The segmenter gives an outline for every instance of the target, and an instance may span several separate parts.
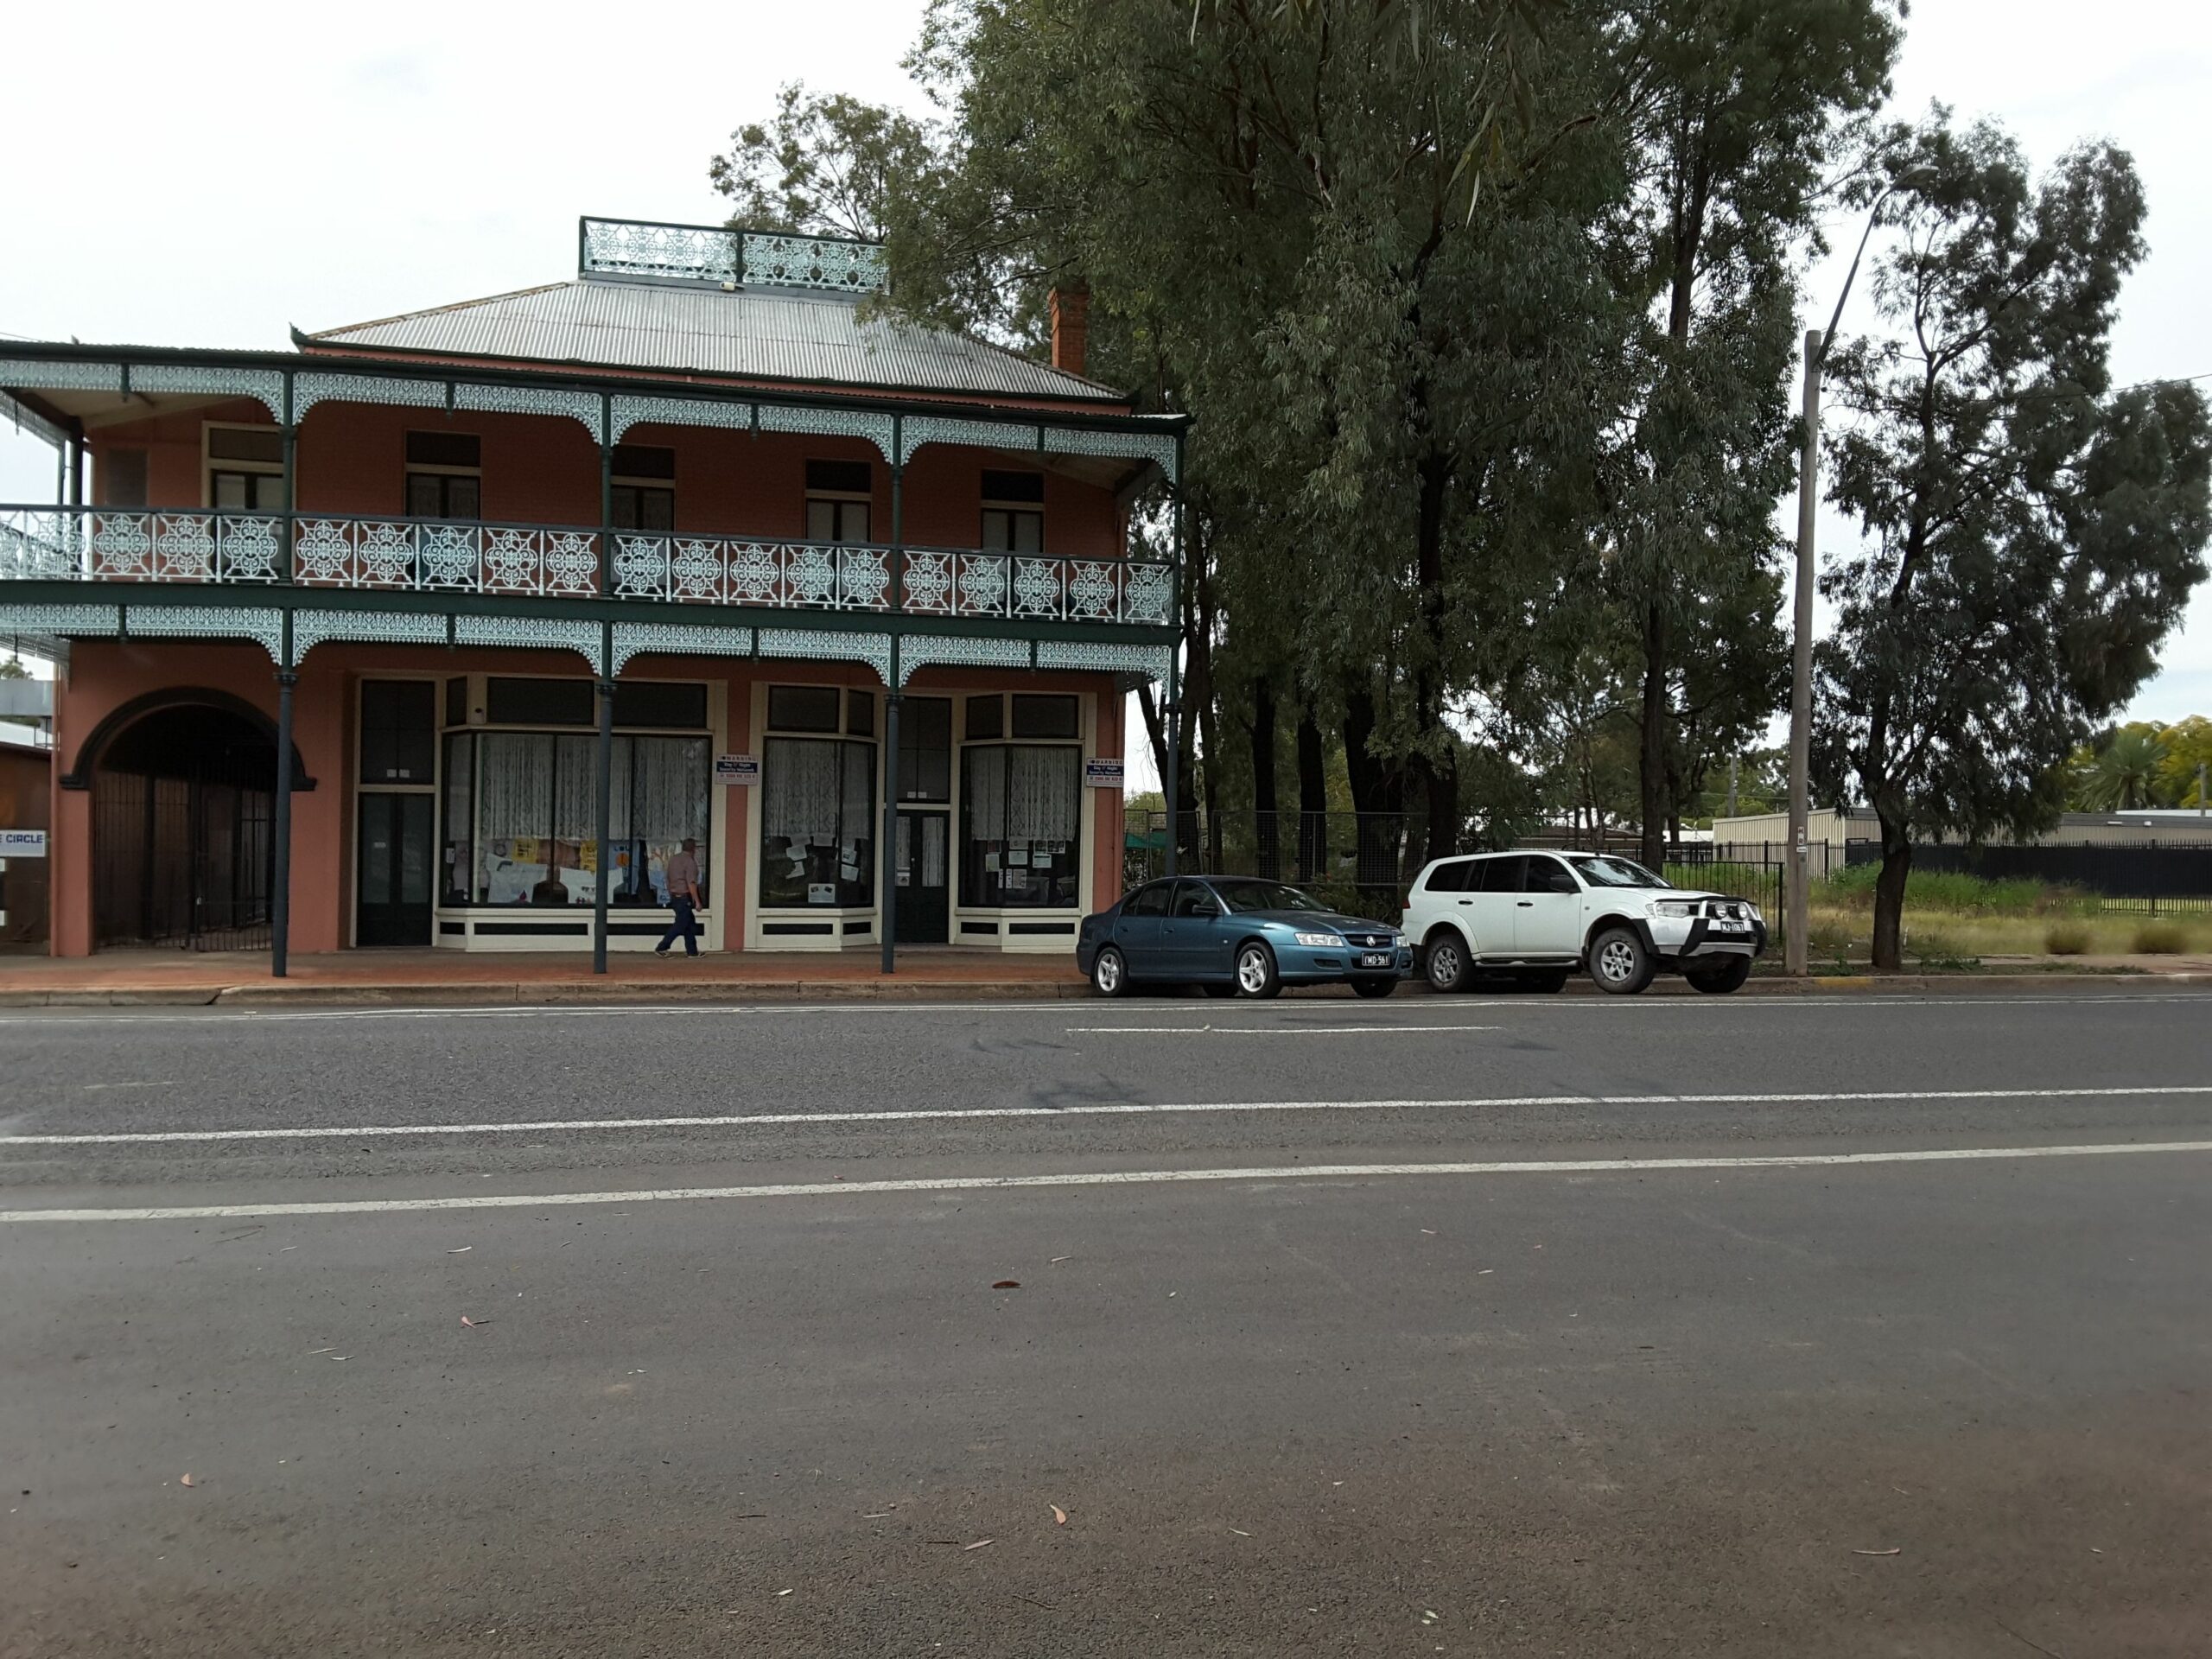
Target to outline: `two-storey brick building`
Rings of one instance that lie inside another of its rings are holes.
[[[880,251],[866,245],[696,227],[583,220],[575,280],[295,339],[283,353],[0,341],[0,411],[62,451],[58,504],[0,508],[0,632],[56,657],[52,937],[58,955],[163,940],[302,950],[406,944],[466,949],[645,949],[668,925],[665,862],[687,837],[699,844],[708,949],[891,949],[891,942],[1067,950],[1079,915],[1118,896],[1122,798],[1113,787],[1130,677],[1173,678],[1175,565],[1128,556],[1130,515],[1178,477],[1183,425],[1082,376],[1080,299],[1057,307],[1053,365],[871,314]]]

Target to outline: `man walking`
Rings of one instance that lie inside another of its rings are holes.
[[[688,957],[698,956],[696,912],[701,899],[696,838],[683,838],[680,851],[668,859],[664,870],[665,883],[674,912],[674,920],[658,946],[655,954],[665,957],[675,941],[681,937]]]

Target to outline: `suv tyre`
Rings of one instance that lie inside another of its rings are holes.
[[[1751,967],[1751,958],[1744,956],[1728,957],[1717,969],[1685,975],[1694,988],[1699,992],[1716,995],[1734,993],[1747,981]]]
[[[1656,965],[1637,933],[1630,928],[1618,925],[1603,931],[1592,943],[1588,954],[1589,975],[1601,990],[1612,995],[1637,995],[1645,990],[1656,973]]]
[[[1425,975],[1433,991],[1447,994],[1457,993],[1466,988],[1472,973],[1471,962],[1464,940],[1455,929],[1447,926],[1440,929],[1427,941],[1423,953]]]

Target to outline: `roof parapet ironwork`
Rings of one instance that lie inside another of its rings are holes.
[[[710,226],[584,217],[579,220],[579,272],[581,276],[709,284],[725,287],[769,286],[860,295],[879,292],[887,286],[887,273],[880,245],[845,238]]]

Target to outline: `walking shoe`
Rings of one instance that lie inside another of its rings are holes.
[[[670,953],[670,946],[663,945],[655,948],[653,954],[658,957],[667,957]]]

